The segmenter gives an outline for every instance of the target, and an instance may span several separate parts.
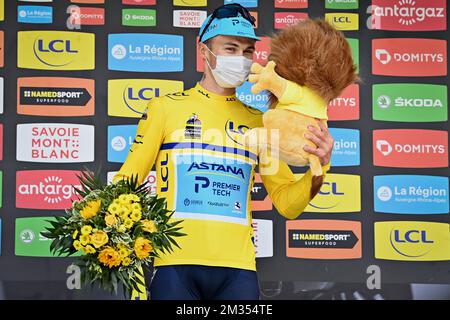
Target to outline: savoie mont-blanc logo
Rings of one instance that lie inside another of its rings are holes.
[[[18,161],[50,163],[66,163],[89,162],[94,161],[94,147],[95,143],[94,134],[94,126],[89,125],[58,123],[34,123],[30,124],[17,124],[17,141],[16,156]]]

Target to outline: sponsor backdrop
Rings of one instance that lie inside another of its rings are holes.
[[[381,266],[382,281],[394,283],[450,283],[449,173],[448,70],[447,50],[449,37],[446,1],[442,0],[309,0],[243,0],[238,2],[248,7],[257,19],[257,34],[263,38],[257,45],[254,60],[265,64],[269,55],[270,33],[307,17],[324,17],[344,32],[350,44],[363,81],[350,87],[329,106],[330,128],[335,140],[331,170],[320,192],[297,220],[289,221],[278,215],[257,174],[253,191],[255,245],[260,281],[293,280],[366,282],[368,265]],[[203,66],[195,47],[199,25],[214,8],[231,0],[92,0],[0,1],[0,280],[64,280],[72,259],[51,257],[48,240],[40,235],[50,219],[68,207],[74,195],[70,186],[77,183],[76,174],[85,167],[95,170],[101,166],[103,179],[109,181],[125,159],[136,132],[136,125],[150,99],[192,87],[200,79]],[[238,97],[245,103],[263,110],[267,108],[267,95],[251,95],[248,82],[238,89]],[[146,179],[154,186],[157,175],[152,171]],[[306,168],[293,168],[299,179]]]

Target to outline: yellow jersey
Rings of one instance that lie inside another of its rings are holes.
[[[154,165],[156,171],[158,196],[166,198],[168,210],[175,211],[172,219],[182,219],[182,230],[187,236],[176,238],[181,249],[175,247],[172,253],[163,254],[153,262],[155,266],[188,264],[229,267],[251,270],[256,270],[254,238],[251,209],[251,192],[253,185],[256,165],[258,166],[262,181],[279,213],[289,219],[295,219],[309,203],[312,174],[309,169],[301,179],[296,179],[287,164],[274,158],[267,161],[258,163],[259,155],[244,146],[243,135],[248,128],[262,127],[262,112],[245,105],[237,99],[236,95],[221,96],[207,90],[197,83],[195,87],[185,91],[152,99],[138,125],[136,136],[128,155],[120,170],[113,178],[113,182],[132,175],[138,175],[138,183],[142,182]],[[330,169],[330,163],[322,168],[325,173]],[[265,170],[270,166],[273,170]]]

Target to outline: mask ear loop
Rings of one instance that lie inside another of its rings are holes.
[[[209,63],[208,58],[205,57],[205,62],[206,60],[207,64],[211,71],[213,70]],[[209,48],[205,43],[205,46],[212,55],[217,58],[217,57]]]

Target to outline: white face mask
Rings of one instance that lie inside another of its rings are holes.
[[[223,88],[234,88],[238,87],[244,83],[248,78],[253,60],[247,58],[243,56],[227,55],[216,55],[207,47],[210,52],[216,57],[216,68],[212,69],[207,58],[206,61],[218,85]]]

